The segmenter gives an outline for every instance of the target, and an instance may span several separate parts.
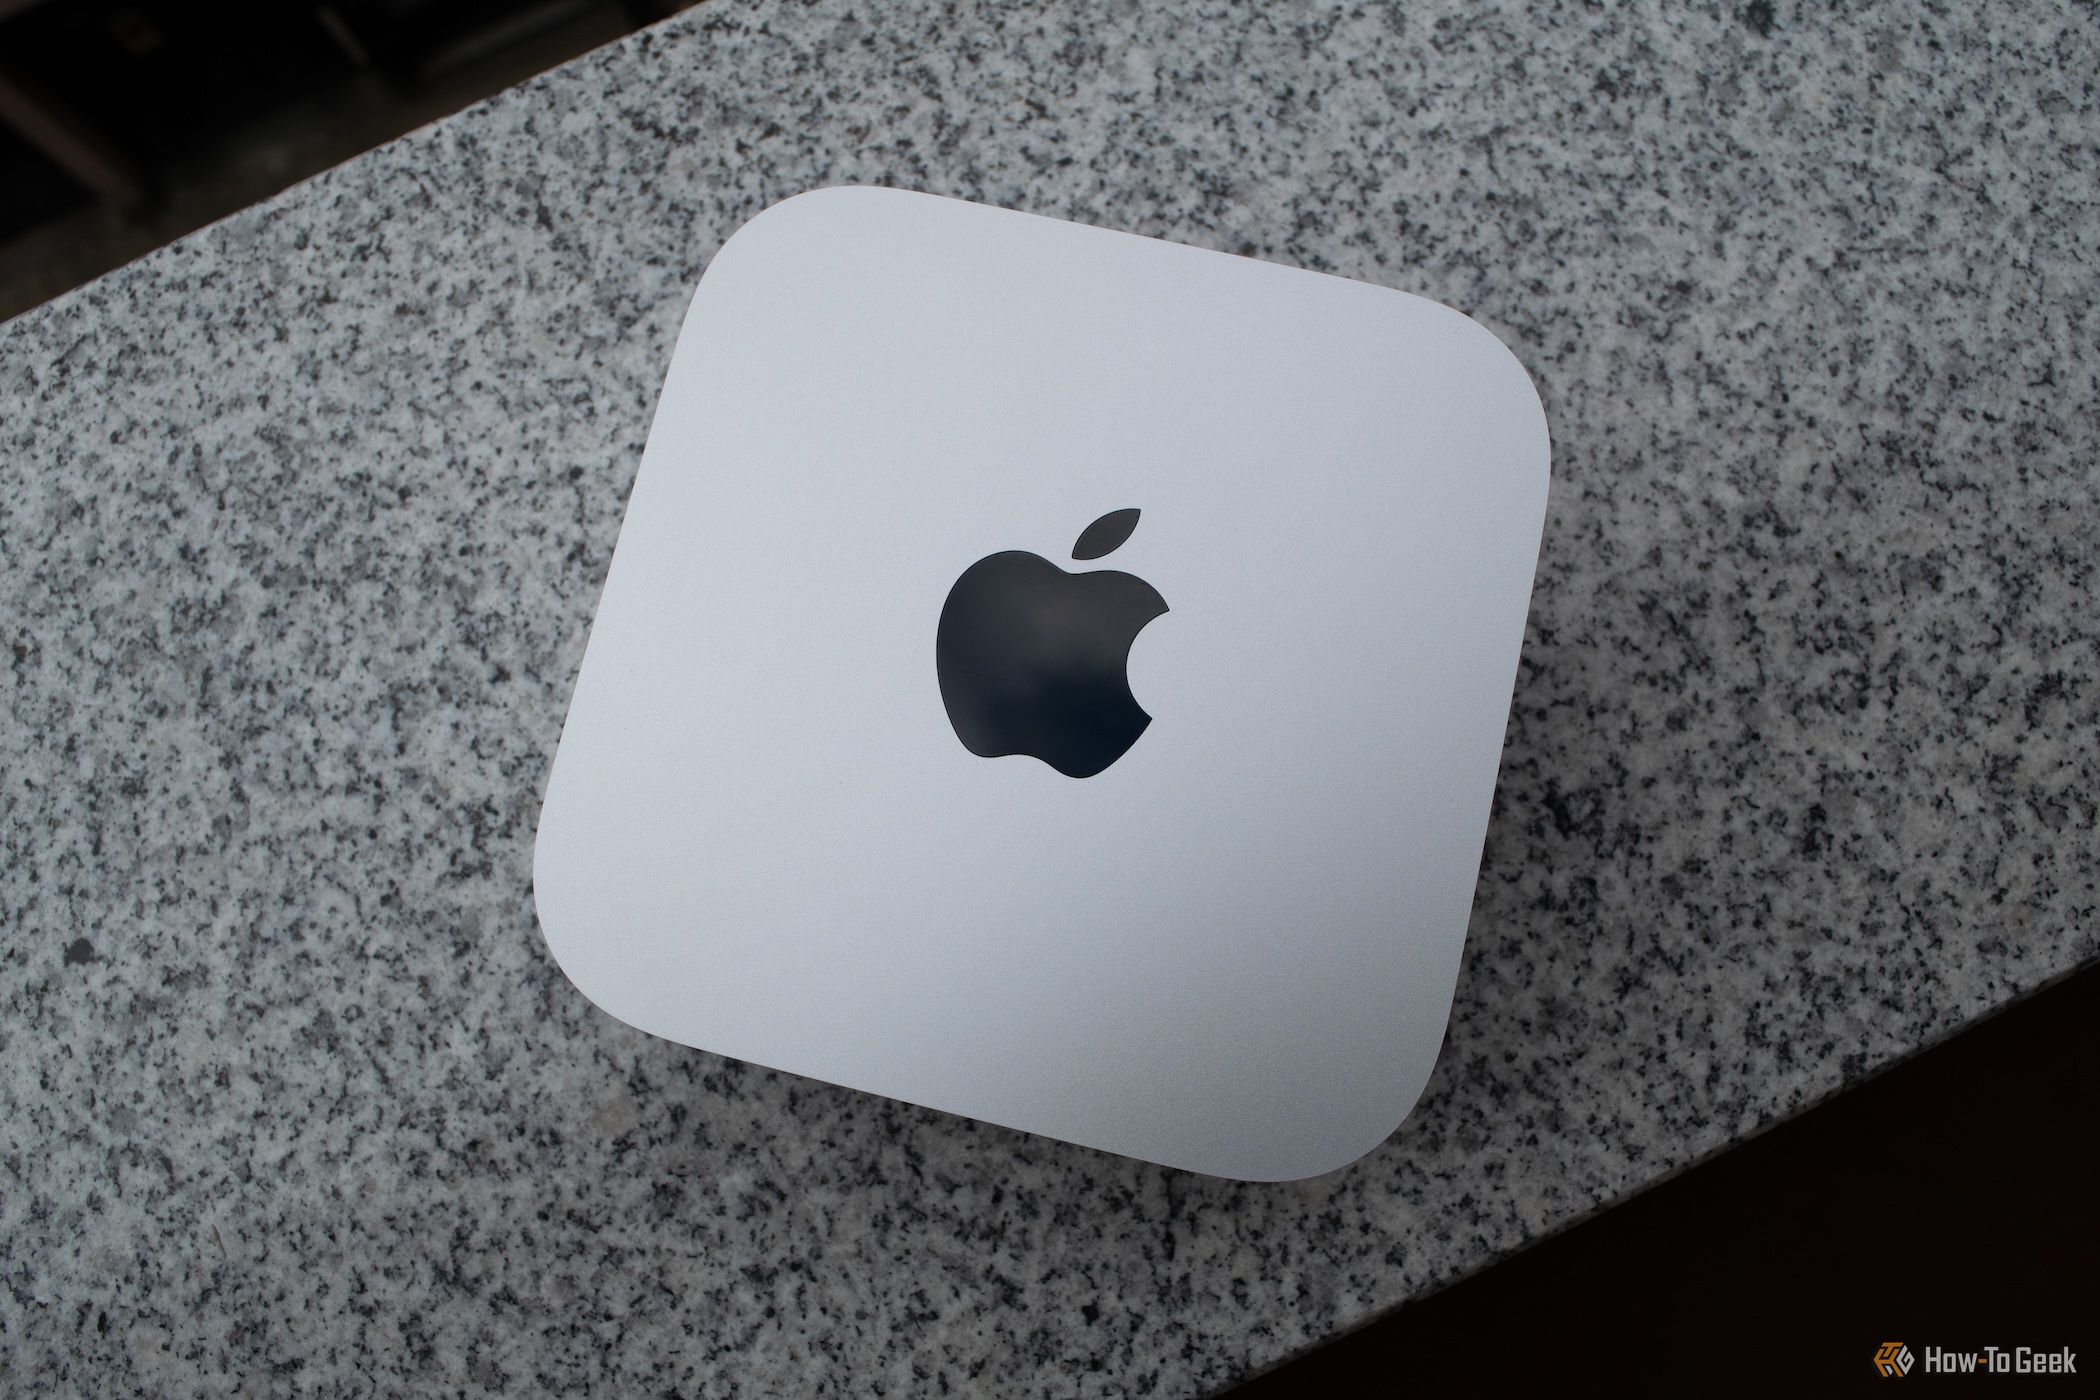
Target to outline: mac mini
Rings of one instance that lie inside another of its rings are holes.
[[[833,187],[785,200],[743,225],[706,269],[676,344],[547,786],[534,859],[536,906],[552,955],[589,1000],[644,1032],[764,1066],[1176,1168],[1253,1181],[1301,1178],[1340,1168],[1390,1135],[1424,1090],[1448,1024],[1548,501],[1548,431],[1534,385],[1496,336],[1455,310],[1395,289],[923,193]]]

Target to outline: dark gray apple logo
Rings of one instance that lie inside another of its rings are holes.
[[[1131,693],[1127,671],[1128,654],[1140,630],[1169,608],[1154,587],[1131,574],[1109,570],[1070,574],[1036,554],[1009,550],[987,556],[968,568],[953,585],[940,618],[936,643],[937,676],[948,715],[964,747],[982,757],[1029,754],[1071,778],[1087,778],[1109,767],[1129,749],[1152,721]],[[1072,555],[1077,560],[1097,559],[1119,547],[1135,529],[1140,511],[1126,508],[1103,516],[1081,533]]]

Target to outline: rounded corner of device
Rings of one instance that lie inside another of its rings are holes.
[[[603,887],[578,887],[571,863],[559,855],[565,838],[560,824],[558,799],[551,793],[543,805],[533,847],[531,891],[536,919],[548,955],[568,983],[596,1010],[633,1030],[689,1046],[693,1042],[667,1029],[634,995],[634,988],[647,985],[629,977],[605,975],[617,969],[618,959],[607,955],[619,930],[602,919],[592,920],[584,911],[595,905],[603,910],[614,906]]]
[[[1308,1182],[1352,1167],[1389,1142],[1416,1114],[1436,1077],[1436,1065],[1443,1060],[1443,1043],[1451,1025],[1451,1005],[1446,1005],[1442,1023],[1436,1029],[1436,1050],[1424,1058],[1401,1064],[1390,1080],[1392,1094],[1381,1099],[1378,1110],[1363,1109],[1363,1127],[1351,1134],[1337,1133],[1316,1152],[1306,1152],[1306,1159],[1272,1175],[1264,1175],[1265,1182]]]
[[[577,945],[564,935],[555,933],[555,925],[550,923],[535,883],[535,900],[542,938],[550,958],[568,983],[596,1011],[629,1028],[653,1035],[662,1034],[622,1008],[618,998],[586,971],[587,961],[577,955]]]
[[[593,984],[593,979],[582,970],[586,962],[567,906],[574,902],[566,897],[566,880],[558,858],[550,861],[549,848],[558,849],[561,840],[556,800],[550,796],[543,804],[533,847],[531,891],[537,924],[548,955],[565,977],[594,1007],[630,1025],[632,1020],[621,1014]]]
[[[1359,1163],[1393,1138],[1413,1115],[1426,1093],[1434,1067],[1429,1070],[1411,1092],[1396,1097],[1398,1109],[1380,1113],[1375,1121],[1376,1126],[1361,1135],[1344,1140],[1342,1145],[1307,1161],[1257,1179],[1280,1184],[1308,1181],[1333,1175]]]
[[[1390,1081],[1393,1092],[1378,1099],[1376,1104],[1358,1105],[1329,1131],[1315,1134],[1285,1150],[1276,1147],[1274,1134],[1246,1139],[1235,1148],[1220,1144],[1210,1164],[1167,1162],[1198,1174],[1247,1183],[1285,1185],[1323,1178],[1352,1167],[1389,1141],[1409,1120],[1424,1100],[1441,1056],[1442,1031],[1440,1027],[1438,1050],[1423,1064],[1403,1064]]]
[[[540,824],[534,840],[530,886],[536,919],[543,941],[557,964],[571,980],[575,980],[564,962],[561,951],[563,937],[555,931],[562,923],[562,917],[556,910],[557,896],[555,892],[562,877],[550,874],[548,820],[550,805],[543,805]]]
[[[870,191],[881,191],[885,187],[862,184],[845,183],[819,186],[799,191],[770,203],[750,218],[737,230],[739,234],[761,224],[777,222],[793,215],[811,213],[820,206],[858,198]]]
[[[778,227],[812,215],[829,212],[835,205],[865,203],[868,199],[908,194],[888,187],[851,183],[821,186],[797,192],[768,204],[739,225],[723,243],[701,278],[703,283],[731,251]]]
[[[1478,361],[1467,359],[1469,370],[1480,378],[1482,404],[1500,415],[1511,415],[1522,419],[1531,432],[1523,454],[1528,463],[1535,460],[1541,512],[1551,473],[1551,437],[1549,424],[1538,383],[1514,348],[1492,328],[1467,312],[1430,298],[1408,293],[1395,294],[1425,304],[1450,326],[1455,340],[1471,343],[1480,352]]]
[[[820,237],[824,235],[823,220],[829,218],[834,225],[854,217],[853,209],[871,199],[888,197],[931,198],[881,186],[838,183],[799,191],[766,205],[733,229],[704,266],[681,325],[681,346],[689,333],[706,322],[704,307],[712,293],[719,292],[747,260],[762,269],[773,265],[761,252],[776,235],[792,239],[798,225],[814,220]]]
[[[1439,1029],[1438,1048],[1419,1069],[1398,1082],[1404,1087],[1394,1097],[1399,1109],[1386,1129],[1357,1156],[1362,1156],[1389,1140],[1407,1124],[1427,1096],[1441,1058],[1444,1038],[1448,1031],[1451,1009],[1447,1006],[1443,1026]]]
[[[1542,510],[1551,481],[1551,437],[1550,424],[1537,383],[1514,350],[1492,331],[1475,320],[1475,325],[1492,340],[1521,388],[1513,388],[1512,392],[1533,426],[1536,436],[1536,484]]]
[[[532,853],[530,886],[536,918],[543,938],[551,947],[555,941],[550,922],[550,888],[548,848],[548,806],[543,805],[539,826],[536,832]]]
[[[1521,412],[1535,430],[1538,485],[1542,496],[1550,483],[1551,463],[1551,441],[1550,426],[1537,382],[1514,348],[1492,329],[1471,315],[1453,310],[1489,347],[1488,358],[1501,369],[1510,386],[1507,392],[1513,401],[1512,411]]]

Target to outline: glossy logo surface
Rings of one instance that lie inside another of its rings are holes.
[[[1068,777],[1087,778],[1111,766],[1133,745],[1152,720],[1132,695],[1127,676],[1128,654],[1139,632],[1169,607],[1149,582],[1116,570],[1070,573],[1036,554],[1008,550],[982,558],[957,579],[942,610],[936,641],[938,680],[949,719],[962,743],[978,756],[1032,755]],[[1120,546],[1136,527],[1139,510],[1126,508],[1103,516],[1082,532],[1072,554],[1077,561],[1098,558]]]

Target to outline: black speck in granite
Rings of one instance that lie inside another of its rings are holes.
[[[2100,438],[2098,32],[2080,7],[1843,8],[1083,3],[1052,7],[760,2],[704,6],[299,187],[0,330],[0,1374],[20,1392],[115,1395],[530,1391],[660,1394],[1195,1396],[1328,1337],[1714,1151],[2100,955],[2100,525],[2093,465]],[[1298,264],[1434,296],[1495,328],[1538,380],[1556,444],[1547,538],[1446,1052],[1411,1122],[1356,1166],[1305,1184],[1250,1186],[1186,1176],[749,1067],[646,1038],[592,1009],[545,956],[529,899],[531,831],[545,774],[677,324],[706,259],[746,217],[797,190],[854,180],[916,187]]]

